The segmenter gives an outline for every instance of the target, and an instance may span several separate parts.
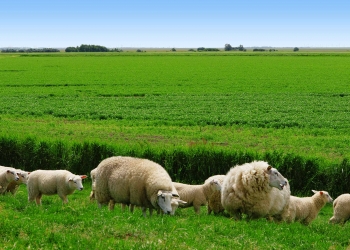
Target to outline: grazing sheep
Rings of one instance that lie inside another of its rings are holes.
[[[19,187],[19,185],[23,183],[23,184],[27,184],[27,180],[28,178],[29,172],[24,171],[19,169],[15,169],[16,172],[19,178],[16,182],[15,180],[9,183],[7,187],[5,192],[10,192],[14,195],[17,191]],[[13,170],[14,168],[2,166],[0,166],[0,171],[7,169],[11,169]]]
[[[16,170],[12,168],[4,168],[6,169],[1,168],[0,171],[0,194],[4,194],[6,191],[9,184],[13,181],[18,181],[19,179],[19,177]]]
[[[327,191],[319,191],[311,190],[315,194],[310,197],[302,197],[290,196],[289,210],[289,214],[287,222],[292,222],[297,221],[305,225],[310,224],[317,216],[319,212],[324,206],[328,202],[330,203],[334,200],[330,196]]]
[[[182,200],[186,202],[187,203],[181,204],[181,207],[189,207],[193,206],[194,207],[194,211],[198,214],[200,214],[200,206],[202,206],[207,205],[209,197],[217,190],[221,187],[219,183],[214,179],[212,179],[212,180],[208,182],[201,185],[192,185],[175,182],[173,182],[174,186],[178,192]]]
[[[19,187],[20,184],[27,184],[27,181],[29,177],[30,172],[23,171],[18,169],[16,169],[19,179],[20,180],[10,182],[6,190],[6,192],[11,192],[14,196],[17,191]]]
[[[97,168],[95,184],[95,197],[99,205],[108,204],[112,200],[113,206],[110,206],[110,210],[114,208],[114,203],[130,204],[142,207],[143,216],[146,216],[146,211],[149,207],[151,215],[153,209],[161,208],[165,214],[170,214],[172,210],[171,205],[172,197],[178,197],[178,194],[172,192],[174,188],[170,176],[164,168],[158,164],[149,160],[131,157],[116,156],[108,158],[102,161]]]
[[[246,163],[242,165],[238,165],[230,169],[225,178],[222,186],[221,197],[222,205],[227,212],[237,220],[241,219],[243,214],[247,214],[248,219],[252,219],[269,216],[270,212],[274,210],[273,206],[276,198],[273,188],[281,190],[287,185],[285,178],[274,168],[271,167],[267,162],[261,161],[255,161],[250,163]],[[282,198],[285,196],[281,196],[278,198]]]
[[[73,193],[76,190],[83,190],[82,179],[86,179],[87,175],[76,175],[66,170],[37,170],[32,172],[29,176],[27,184],[28,194],[28,201],[31,202],[36,200],[36,204],[41,205],[41,199],[42,195],[52,195],[57,194],[62,200],[64,204],[68,202],[67,196]]]
[[[225,175],[216,175],[209,177],[205,182],[205,183],[209,182],[214,179],[218,181],[218,185],[219,185],[217,189],[212,191],[214,192],[212,194],[209,198],[208,201],[208,216],[213,210],[214,214],[224,213],[224,209],[221,202],[221,190]]]
[[[334,200],[333,205],[333,216],[330,218],[329,223],[337,224],[338,223],[343,224],[348,220],[350,219],[350,194],[348,193],[346,193],[339,196]]]

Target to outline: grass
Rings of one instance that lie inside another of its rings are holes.
[[[1,134],[19,136],[31,135],[40,139],[55,138],[78,141],[89,140],[117,143],[136,144],[149,143],[163,145],[184,145],[209,144],[215,147],[240,148],[247,148],[261,152],[268,150],[280,150],[297,154],[321,157],[332,162],[339,162],[345,157],[349,158],[348,144],[350,140],[348,132],[350,119],[347,65],[350,63],[350,57],[348,53],[189,53],[167,53],[88,53],[24,54],[0,55],[0,86],[2,90],[0,116]]]
[[[43,203],[42,207],[27,203],[27,192],[25,186],[21,186],[16,196],[8,195],[0,196],[0,209],[2,216],[0,223],[0,240],[3,249],[116,249],[172,249],[176,248],[189,249],[325,249],[345,249],[350,246],[348,234],[349,224],[343,226],[327,224],[332,214],[332,207],[328,205],[322,209],[318,217],[308,226],[304,226],[298,223],[287,224],[283,223],[277,224],[262,219],[254,221],[234,221],[225,216],[206,215],[206,207],[202,207],[200,216],[194,213],[193,208],[179,209],[174,217],[154,215],[150,217],[144,218],[139,208],[133,214],[128,211],[122,211],[118,205],[112,213],[105,207],[98,209],[97,204],[90,202],[88,197],[91,190],[91,182],[85,182],[83,191],[77,191],[69,197],[68,205],[62,205],[61,201],[58,196],[42,196]]]

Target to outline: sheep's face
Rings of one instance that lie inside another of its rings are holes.
[[[77,175],[73,175],[75,176],[71,176],[68,181],[69,185],[71,189],[83,190],[82,179],[84,179],[88,176],[84,175],[81,176]]]
[[[11,182],[12,181],[18,181],[19,179],[19,177],[17,173],[16,172],[16,171],[8,169],[6,172],[6,179]]]
[[[279,173],[277,169],[273,168],[270,166],[269,165],[266,171],[268,173],[269,177],[269,185],[272,187],[279,188],[277,189],[282,190],[285,185],[286,187],[287,183],[287,182],[285,178]]]
[[[221,191],[221,184],[216,180],[214,179],[210,181],[210,185],[213,192],[217,191]]]
[[[157,202],[159,206],[165,214],[171,214],[172,210],[171,201],[172,203],[173,194],[170,192],[166,192],[159,190],[157,195]]]
[[[318,194],[323,198],[326,202],[331,203],[333,202],[333,199],[332,198],[327,191],[318,191],[312,190],[313,193]]]
[[[17,173],[19,177],[19,180],[22,182],[20,183],[27,184],[27,182],[30,172],[20,171],[22,172]]]

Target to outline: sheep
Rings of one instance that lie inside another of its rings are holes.
[[[0,194],[4,194],[6,191],[9,184],[13,181],[18,181],[19,179],[19,177],[16,170],[12,168],[7,168],[1,168],[0,171]]]
[[[110,210],[113,210],[115,203],[129,204],[141,207],[143,215],[146,216],[146,211],[149,207],[151,216],[152,212],[151,210],[161,208],[165,214],[170,214],[172,210],[171,205],[172,197],[178,197],[178,194],[172,192],[174,188],[170,177],[166,170],[160,165],[152,161],[145,159],[123,156],[115,156],[103,160],[97,167],[95,185],[95,197],[99,206],[107,204],[112,200],[114,206],[110,206]]]
[[[217,190],[220,189],[220,184],[214,179],[212,179],[212,180],[200,185],[192,185],[175,182],[173,182],[174,186],[178,192],[182,200],[186,202],[187,203],[181,204],[181,207],[188,207],[192,206],[194,207],[194,211],[198,214],[200,214],[200,206],[202,206],[207,205],[209,197]]]
[[[209,197],[208,202],[208,215],[210,215],[212,211],[216,214],[223,213],[224,211],[224,209],[221,203],[221,189],[225,176],[226,175],[214,175],[205,180],[205,183],[209,182],[214,179],[218,181],[218,187],[215,191],[214,189],[213,192],[211,196]]]
[[[6,190],[6,192],[11,192],[14,196],[17,191],[19,187],[20,184],[27,184],[27,182],[30,172],[23,171],[18,169],[16,169],[19,179],[18,181],[13,181],[10,183],[9,184]]]
[[[289,211],[289,215],[287,219],[288,223],[296,221],[302,223],[300,224],[308,225],[316,218],[319,212],[324,206],[327,202],[331,203],[333,200],[327,191],[319,191],[311,190],[315,194],[310,197],[302,197],[290,196]]]
[[[273,191],[274,188],[281,190],[287,185],[285,178],[274,168],[271,167],[267,162],[261,161],[253,161],[253,162],[235,166],[230,169],[225,178],[222,186],[221,195],[221,201],[224,208],[234,219],[239,220],[242,218],[242,214],[246,214],[248,219],[254,219],[269,216],[271,212],[275,212],[276,210],[273,206],[277,202],[274,200],[280,198],[285,199],[283,195],[277,197]]]
[[[75,189],[79,190],[83,190],[82,179],[84,179],[88,176],[84,175],[76,175],[66,170],[37,170],[32,172],[29,176],[27,184],[28,196],[28,201],[31,202],[35,200],[37,205],[41,205],[41,201],[42,195],[52,195],[57,194],[62,200],[64,204],[68,202],[67,195],[74,193]]]
[[[19,169],[15,169],[16,172],[19,178],[19,180],[10,182],[7,187],[7,188],[5,192],[10,192],[14,195],[17,191],[19,187],[19,185],[23,183],[23,184],[27,184],[27,182],[28,176],[30,172],[27,172]],[[14,169],[10,167],[0,166],[0,171],[6,169]]]
[[[350,194],[348,193],[346,193],[339,196],[334,200],[333,205],[333,216],[330,218],[329,223],[337,224],[338,223],[343,224],[348,220],[350,219]]]

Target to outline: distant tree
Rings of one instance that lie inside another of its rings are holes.
[[[224,50],[227,51],[231,51],[233,49],[231,45],[229,44],[225,44]]]
[[[65,52],[78,52],[78,49],[75,47],[67,47],[65,50]]]
[[[201,47],[197,48],[197,51],[204,51],[206,49],[204,47]]]
[[[294,52],[299,51],[299,48],[297,47],[296,46],[293,50]]]
[[[174,48],[172,48],[171,51],[175,52],[177,50]]]
[[[187,50],[190,51],[194,52],[196,50],[192,49]]]
[[[140,49],[137,49],[136,52],[144,52]]]

